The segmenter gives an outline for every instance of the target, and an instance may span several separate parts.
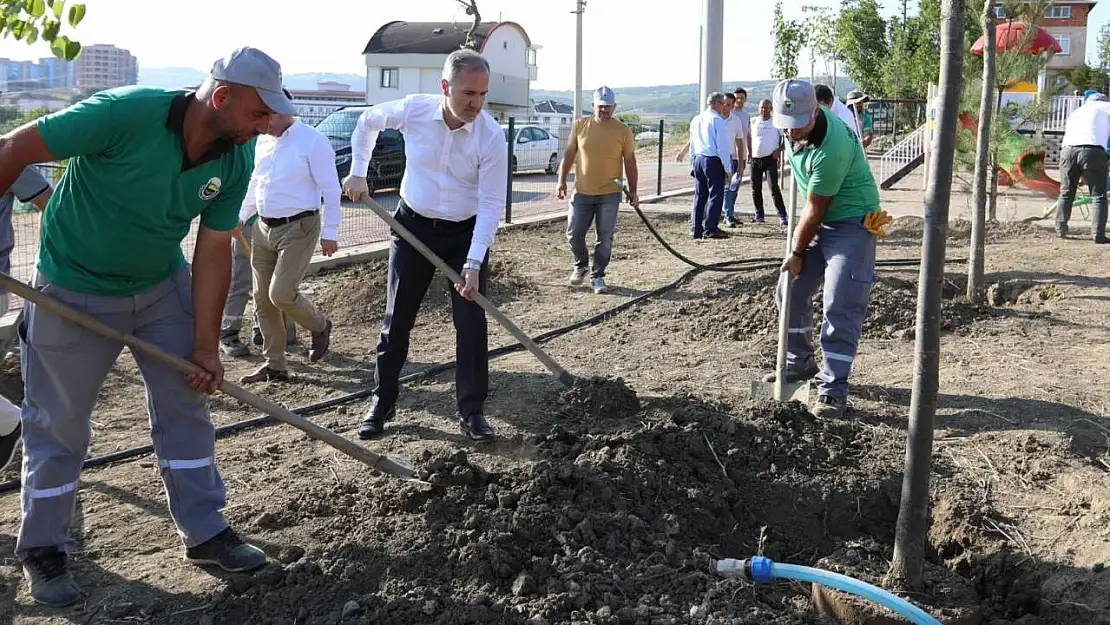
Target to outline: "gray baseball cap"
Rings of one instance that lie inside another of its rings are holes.
[[[772,100],[773,108],[773,126],[779,129],[786,129],[803,128],[808,125],[818,105],[813,85],[807,81],[796,79],[788,79],[780,82],[774,87]]]
[[[284,93],[281,68],[278,62],[262,51],[252,47],[242,47],[235,50],[229,55],[216,61],[213,66],[210,73],[213,78],[220,80],[254,88],[264,104],[276,113],[283,115],[296,115],[296,110],[292,102]]]
[[[611,106],[615,106],[615,96],[613,91],[607,86],[602,86],[595,90],[593,97],[593,105]]]

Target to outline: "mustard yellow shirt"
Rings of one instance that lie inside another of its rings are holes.
[[[635,150],[635,143],[631,130],[622,122],[614,118],[604,121],[600,121],[592,116],[578,118],[573,124],[569,141],[578,148],[575,171],[575,191],[587,195],[602,195],[621,192],[613,179],[622,177],[624,157],[633,154]]]

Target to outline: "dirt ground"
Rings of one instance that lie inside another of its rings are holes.
[[[0,494],[0,623],[312,624],[461,623],[779,624],[833,622],[811,613],[808,585],[758,586],[709,574],[709,559],[764,554],[778,561],[823,566],[879,583],[891,559],[912,383],[917,269],[880,270],[853,375],[849,413],[843,421],[817,422],[799,405],[752,403],[749,386],[773,364],[776,336],[772,269],[689,275],[672,288],[598,322],[544,343],[552,356],[575,375],[621,378],[635,393],[602,397],[588,388],[566,389],[526,351],[492,360],[488,413],[498,442],[474,446],[456,428],[452,372],[406,384],[387,436],[365,446],[409,459],[432,488],[383,477],[284,424],[253,428],[218,440],[217,459],[228,488],[227,516],[241,533],[267,551],[274,563],[254,575],[228,575],[184,563],[152,455],[84,471],[77,512],[74,572],[86,596],[82,605],[58,611],[33,604],[12,555],[20,510],[17,490]],[[950,264],[944,292],[940,393],[934,451],[928,588],[906,597],[945,618],[977,612],[985,624],[1110,623],[1110,423],[1101,373],[1110,357],[1104,311],[1110,296],[1110,246],[1095,246],[1079,236],[1061,241],[1035,225],[992,226],[987,256],[991,303],[974,308],[963,299],[966,265]],[[559,222],[501,232],[494,255],[491,298],[531,335],[568,325],[676,281],[689,269],[655,243],[634,213],[622,214],[609,280],[614,290],[606,296],[568,285],[569,251]],[[384,307],[384,263],[378,262],[314,276],[303,287],[336,323],[331,353],[322,363],[307,363],[307,331],[291,357],[295,382],[252,385],[251,390],[292,408],[372,387],[374,349]],[[149,443],[142,387],[127,353],[108,376],[93,418],[90,458]],[[701,261],[780,257],[783,244],[779,226],[743,225],[726,241],[690,242],[682,217],[655,213],[652,221],[681,252]],[[446,285],[437,280],[416,323],[407,373],[455,358]],[[921,220],[902,218],[880,245],[880,258],[917,258]],[[352,439],[369,402],[360,400],[316,414],[313,421]],[[230,399],[213,399],[214,420],[221,425],[256,416]],[[965,257],[970,229],[958,222],[950,228],[949,258]],[[255,356],[224,363],[236,378],[259,364]],[[515,342],[491,321],[490,348]]]

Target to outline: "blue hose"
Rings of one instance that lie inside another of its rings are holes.
[[[768,583],[775,579],[784,579],[814,583],[833,588],[870,600],[893,611],[916,625],[941,625],[941,623],[913,604],[895,595],[875,586],[841,574],[805,566],[776,563],[769,558],[757,556],[748,560],[726,559],[716,561],[713,566],[713,571],[723,576],[743,576],[756,583]]]

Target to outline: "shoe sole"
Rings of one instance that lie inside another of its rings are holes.
[[[215,560],[196,558],[185,556],[185,561],[195,565],[211,565],[219,567],[223,571],[231,573],[238,573],[250,571],[262,568],[267,564],[267,560],[258,564],[250,566],[231,568],[227,567]]]
[[[82,600],[80,596],[76,597],[72,600],[67,602],[48,602],[31,595],[32,600],[37,604],[50,607],[57,608],[67,607],[78,603]]]

